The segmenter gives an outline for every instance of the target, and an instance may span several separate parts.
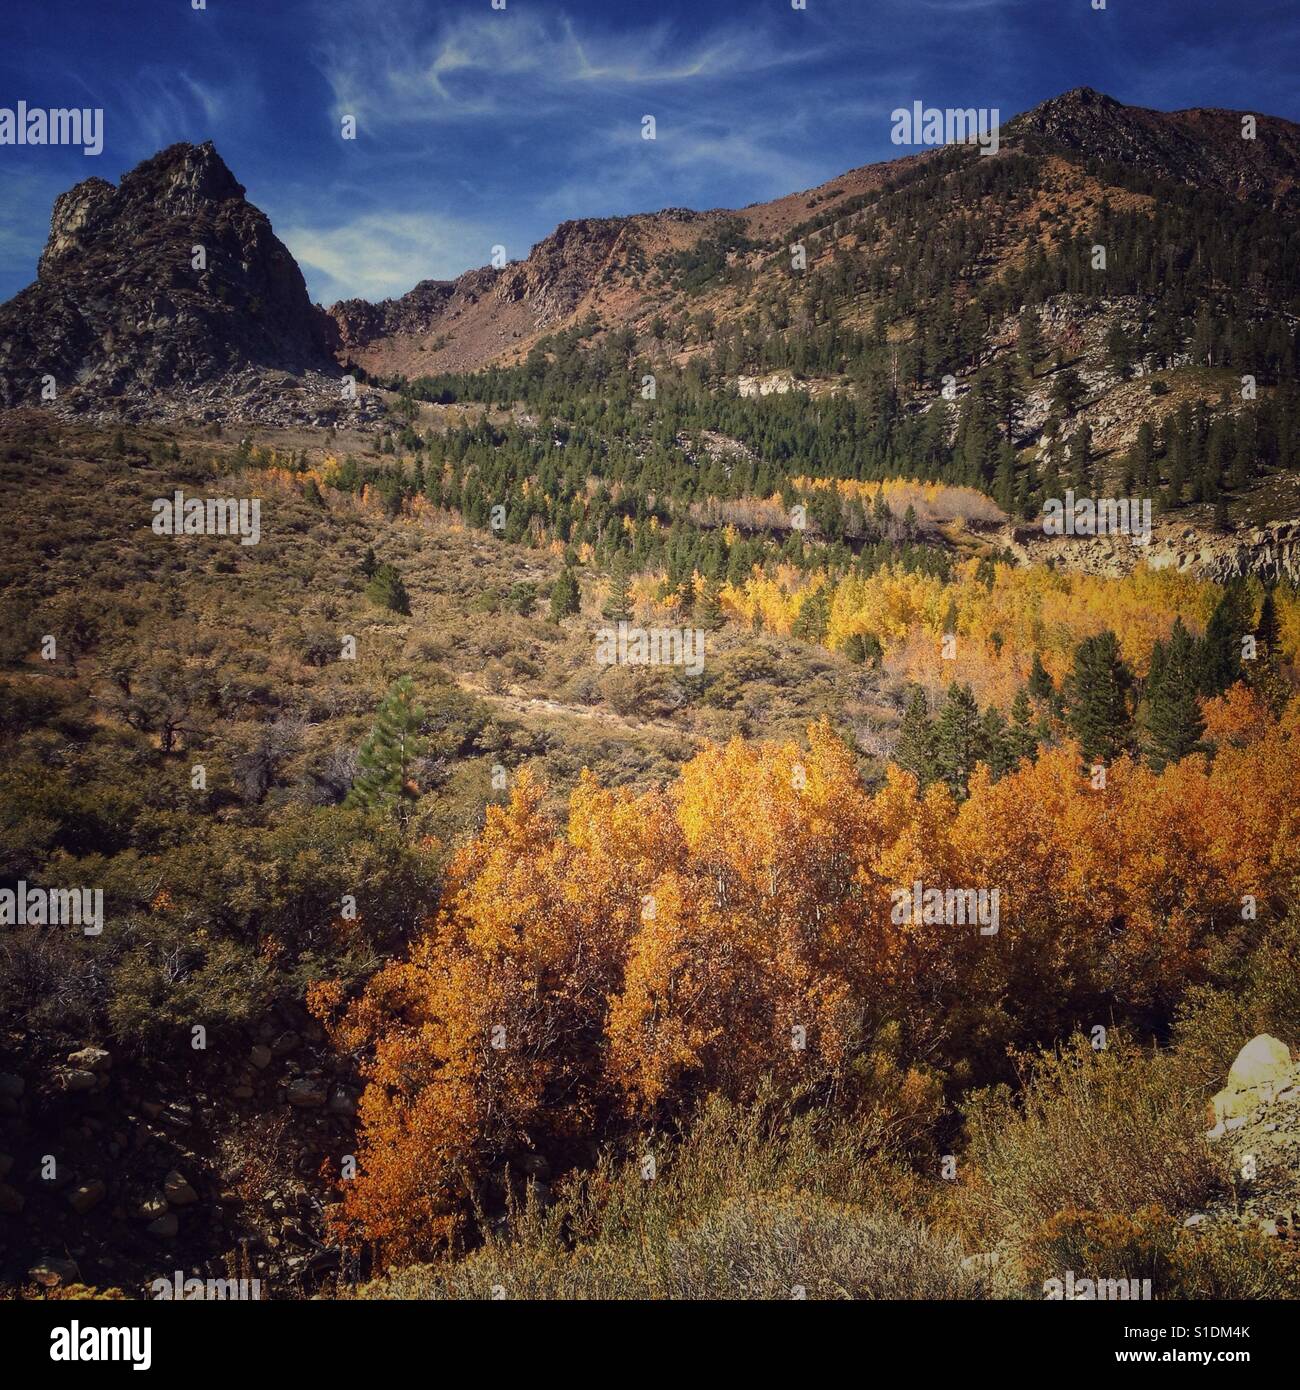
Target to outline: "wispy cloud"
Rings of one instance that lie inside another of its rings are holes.
[[[314,298],[326,303],[342,298],[357,296],[373,299],[400,296],[424,278],[454,278],[468,266],[486,263],[490,257],[492,241],[482,230],[466,223],[434,214],[370,212],[329,228],[299,224],[287,227],[280,235],[304,271]]]
[[[622,91],[630,93],[751,75],[811,56],[809,46],[779,42],[774,33],[751,21],[686,35],[665,21],[610,29],[588,22],[581,29],[563,14],[546,18],[524,10],[483,11],[430,22],[427,10],[399,2],[377,13],[367,4],[354,24],[332,3],[317,46],[317,62],[333,93],[336,115],[351,114],[376,130],[409,123],[443,123],[507,110],[524,119],[576,99]]]

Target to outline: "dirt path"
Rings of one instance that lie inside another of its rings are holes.
[[[665,719],[636,719],[623,717],[604,708],[573,705],[550,699],[531,697],[511,693],[495,694],[488,691],[479,683],[466,675],[458,673],[454,677],[460,688],[495,706],[521,716],[534,715],[571,718],[601,725],[610,732],[622,735],[653,735],[702,742],[699,736]]]

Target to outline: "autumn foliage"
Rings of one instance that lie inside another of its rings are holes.
[[[526,774],[452,862],[438,918],[403,961],[390,964],[349,1004],[337,989],[319,989],[315,1004],[341,1045],[367,1059],[359,1172],[338,1210],[345,1235],[376,1244],[390,1260],[413,1257],[455,1237],[488,1171],[537,1153],[574,1163],[623,1125],[667,1119],[710,1091],[744,1102],[765,1083],[831,1098],[842,1109],[891,1110],[902,1128],[933,1105],[936,1068],[958,1081],[993,1076],[1008,1047],[1049,1039],[1074,1026],[1159,1019],[1198,973],[1216,937],[1241,929],[1245,896],[1264,914],[1277,906],[1300,865],[1300,723],[1294,711],[1261,733],[1240,710],[1223,713],[1250,736],[1157,773],[1123,758],[1110,767],[1105,790],[1093,790],[1072,744],[1048,750],[995,783],[979,768],[961,805],[938,783],[919,796],[913,778],[894,769],[875,795],[863,788],[850,750],[825,724],[811,728],[807,747],[739,742],[702,751],[669,789],[639,795],[581,780],[562,827],[544,813],[541,787]],[[891,890],[914,883],[1000,890],[1000,928],[894,923]]]

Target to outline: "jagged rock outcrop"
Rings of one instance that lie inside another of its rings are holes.
[[[171,145],[124,176],[117,187],[92,177],[60,196],[54,207],[49,240],[40,259],[37,281],[0,308],[0,408],[42,403],[42,385],[52,379],[56,408],[139,416],[196,388],[211,387],[250,369],[334,377],[341,375],[333,354],[338,335],[333,320],[310,302],[301,271],[263,213],[254,207],[211,143]]]
[[[1300,521],[1282,521],[1238,530],[1228,535],[1211,532],[1175,519],[1156,520],[1147,545],[1128,535],[1076,536],[1046,536],[1040,526],[1020,525],[1005,528],[996,539],[1022,563],[1053,564],[1059,568],[1110,577],[1125,575],[1140,565],[1188,572],[1199,578],[1221,583],[1253,574],[1266,582],[1300,582]]]

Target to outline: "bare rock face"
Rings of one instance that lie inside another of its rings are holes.
[[[52,377],[58,406],[86,412],[117,405],[127,414],[221,380],[247,368],[340,375],[332,350],[338,336],[332,320],[310,302],[301,272],[261,211],[252,206],[211,143],[172,145],[126,174],[116,188],[101,178],[90,178],[59,197],[53,210],[50,237],[40,260],[37,281],[0,308],[0,408],[42,404],[42,388]]]
[[[429,338],[460,333],[468,326],[499,317],[517,332],[533,333],[566,322],[618,252],[628,250],[633,218],[571,219],[533,247],[526,260],[511,262],[498,270],[490,265],[470,270],[453,281],[423,280],[404,296],[373,304],[361,299],[340,300],[327,311],[337,328],[339,355],[346,358],[384,340]],[[506,344],[493,336],[496,349]]]

